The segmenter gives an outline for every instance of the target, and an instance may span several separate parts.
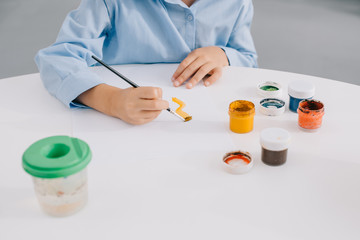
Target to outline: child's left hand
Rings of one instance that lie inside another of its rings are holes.
[[[187,79],[191,78],[186,85],[187,88],[190,89],[194,86],[207,75],[211,76],[204,81],[204,86],[209,86],[220,78],[222,74],[222,67],[229,65],[228,59],[224,51],[219,47],[213,46],[196,49],[189,54],[179,65],[172,78],[173,84],[176,87],[182,85]]]

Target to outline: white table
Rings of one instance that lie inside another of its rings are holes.
[[[143,126],[131,126],[117,119],[106,116],[90,109],[68,109],[57,100],[49,95],[42,85],[39,73],[0,80],[0,194],[0,239],[89,239],[298,239],[360,239],[360,162],[359,145],[360,123],[359,96],[360,86],[314,77],[269,70],[230,67],[225,69],[223,76],[217,83],[208,88],[199,85],[194,89],[172,88],[170,78],[177,65],[128,65],[115,68],[140,85],[162,86],[167,101],[174,95],[188,104],[183,110],[194,116],[192,121],[185,124],[165,111],[155,121]],[[31,178],[21,167],[22,152],[36,140],[53,135],[68,135],[78,137],[88,142],[93,152],[93,158],[89,165],[89,201],[86,207],[75,215],[64,218],[49,217],[41,211],[36,199]],[[284,87],[283,99],[288,103],[287,86],[290,80],[305,79],[312,81],[316,87],[316,98],[325,103],[325,114],[322,128],[316,133],[302,132],[297,125],[297,114],[288,111],[277,117],[264,116],[258,110],[261,97],[256,94],[256,86],[263,81],[276,81]],[[259,132],[266,127],[283,127],[293,135],[286,165],[271,168],[261,162],[260,155]],[[247,134],[236,134],[229,131],[227,110],[230,102],[237,99],[252,100],[257,107],[253,131]],[[226,152],[238,149],[250,151],[256,164],[246,175],[232,175],[221,169],[221,159]],[[123,87],[129,87],[107,70],[101,67],[92,69],[111,84]]]

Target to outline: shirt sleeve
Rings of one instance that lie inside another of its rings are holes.
[[[46,89],[54,96],[66,105],[70,107],[82,107],[82,105],[74,103],[73,102],[80,94],[102,82],[99,76],[92,72],[88,67],[93,65],[97,62],[91,58],[92,54],[102,59],[102,50],[105,38],[111,27],[111,23],[108,10],[105,2],[100,0],[83,0],[77,9],[69,13],[65,19],[55,43],[48,47],[39,51],[35,57],[35,61],[40,72],[41,78]]]
[[[257,56],[255,48],[251,34],[250,29],[253,16],[253,5],[251,0],[245,2],[240,10],[238,18],[233,29],[232,33],[226,46],[225,47],[221,47],[225,52],[227,56],[230,66],[257,67]]]

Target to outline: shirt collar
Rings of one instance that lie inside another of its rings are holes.
[[[182,0],[162,0],[164,1],[171,4],[177,4],[185,8],[189,8]],[[193,6],[197,4],[200,0],[196,0],[190,8],[194,7]]]

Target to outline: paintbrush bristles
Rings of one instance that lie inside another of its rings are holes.
[[[192,116],[188,116],[185,118],[185,122],[192,120]]]

